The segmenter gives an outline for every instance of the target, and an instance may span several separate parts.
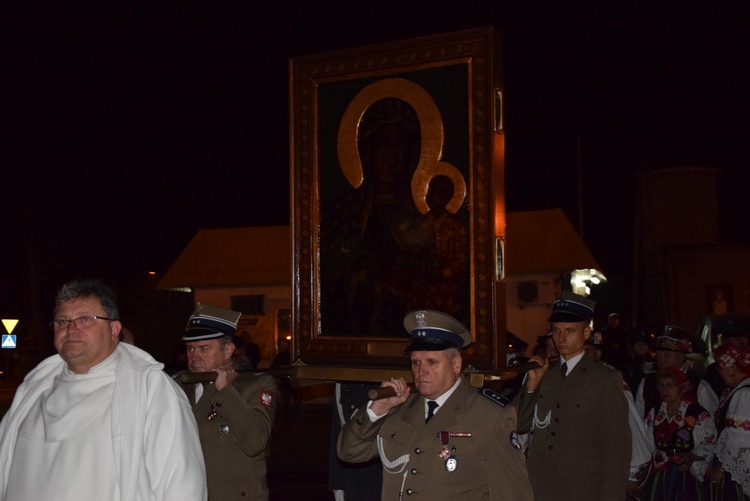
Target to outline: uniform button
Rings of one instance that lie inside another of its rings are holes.
[[[561,404],[559,403],[557,403],[556,406],[557,408],[561,408]]]
[[[243,490],[240,494],[241,497],[244,497],[246,494]]]
[[[362,419],[360,418],[359,417],[356,421],[357,424],[360,425],[362,424]]]
[[[548,448],[548,450],[553,450],[553,446],[551,445],[549,445]]]
[[[422,452],[420,448],[416,448],[414,452],[417,454],[421,454]]]
[[[553,436],[556,436],[556,432],[552,431],[554,432],[551,432],[552,437]]]
[[[407,489],[406,492],[407,495],[411,496],[413,494],[413,490],[411,489]]]
[[[416,468],[412,468],[410,471],[410,472],[412,475],[416,475],[417,474],[417,470]]]
[[[222,403],[219,401],[217,401],[215,405],[217,407],[221,407]]]
[[[556,417],[554,420],[555,422],[559,422],[559,418]]]
[[[580,408],[581,406],[581,405],[579,402],[576,406],[576,408]]]

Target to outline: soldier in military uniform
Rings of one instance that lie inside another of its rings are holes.
[[[329,453],[329,489],[333,491],[334,501],[380,501],[380,494],[382,482],[382,469],[379,458],[374,458],[370,461],[352,464],[340,460],[337,453],[338,436],[342,427],[355,415],[361,406],[369,401],[369,391],[378,387],[380,383],[342,381],[336,383],[334,400]]]
[[[216,501],[240,499],[247,500],[269,500],[269,493],[266,478],[265,450],[270,437],[276,409],[278,393],[275,379],[269,375],[255,374],[240,379],[233,364],[232,355],[235,348],[232,340],[241,313],[206,305],[199,305],[189,320],[183,339],[186,345],[188,367],[191,372],[217,372],[216,380],[209,383],[182,383],[179,373],[174,376],[187,395],[197,422],[206,468],[209,500]]]
[[[392,388],[395,395],[365,404],[342,429],[338,442],[338,455],[343,461],[354,462],[366,461],[379,456],[383,469],[382,500],[393,500],[405,498],[436,499],[512,499],[516,501],[532,500],[533,496],[527,475],[524,457],[516,435],[516,413],[512,403],[493,392],[473,389],[461,375],[462,361],[460,350],[472,341],[468,329],[450,316],[432,310],[418,310],[407,314],[403,324],[410,335],[409,351],[413,378],[417,391],[414,395],[403,378],[383,382],[381,386]]]
[[[550,319],[550,331],[561,359],[550,365],[545,357],[531,357],[542,367],[529,372],[526,382],[514,400],[518,408],[518,429],[520,433],[530,432],[530,444],[527,452],[529,476],[536,501],[557,501],[561,499],[620,501],[625,497],[631,458],[631,433],[629,425],[628,403],[624,394],[622,375],[586,356],[583,348],[590,335],[595,301],[566,291],[561,299],[553,304]]]

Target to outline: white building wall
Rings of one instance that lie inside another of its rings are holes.
[[[537,341],[537,337],[546,334],[548,327],[548,318],[550,314],[552,304],[561,293],[561,287],[557,273],[540,273],[536,274],[520,274],[506,276],[506,302],[507,330],[529,344],[528,355],[532,351]]]

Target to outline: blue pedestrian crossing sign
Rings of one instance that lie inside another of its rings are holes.
[[[5,334],[7,335],[2,335],[2,348],[16,348],[16,335],[15,335]]]

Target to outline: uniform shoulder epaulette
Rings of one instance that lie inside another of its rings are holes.
[[[505,396],[494,391],[490,389],[484,388],[479,388],[478,393],[504,408],[512,403],[510,399]]]
[[[618,370],[615,366],[601,360],[599,360],[599,363],[605,367],[609,369],[614,371],[618,371]]]

